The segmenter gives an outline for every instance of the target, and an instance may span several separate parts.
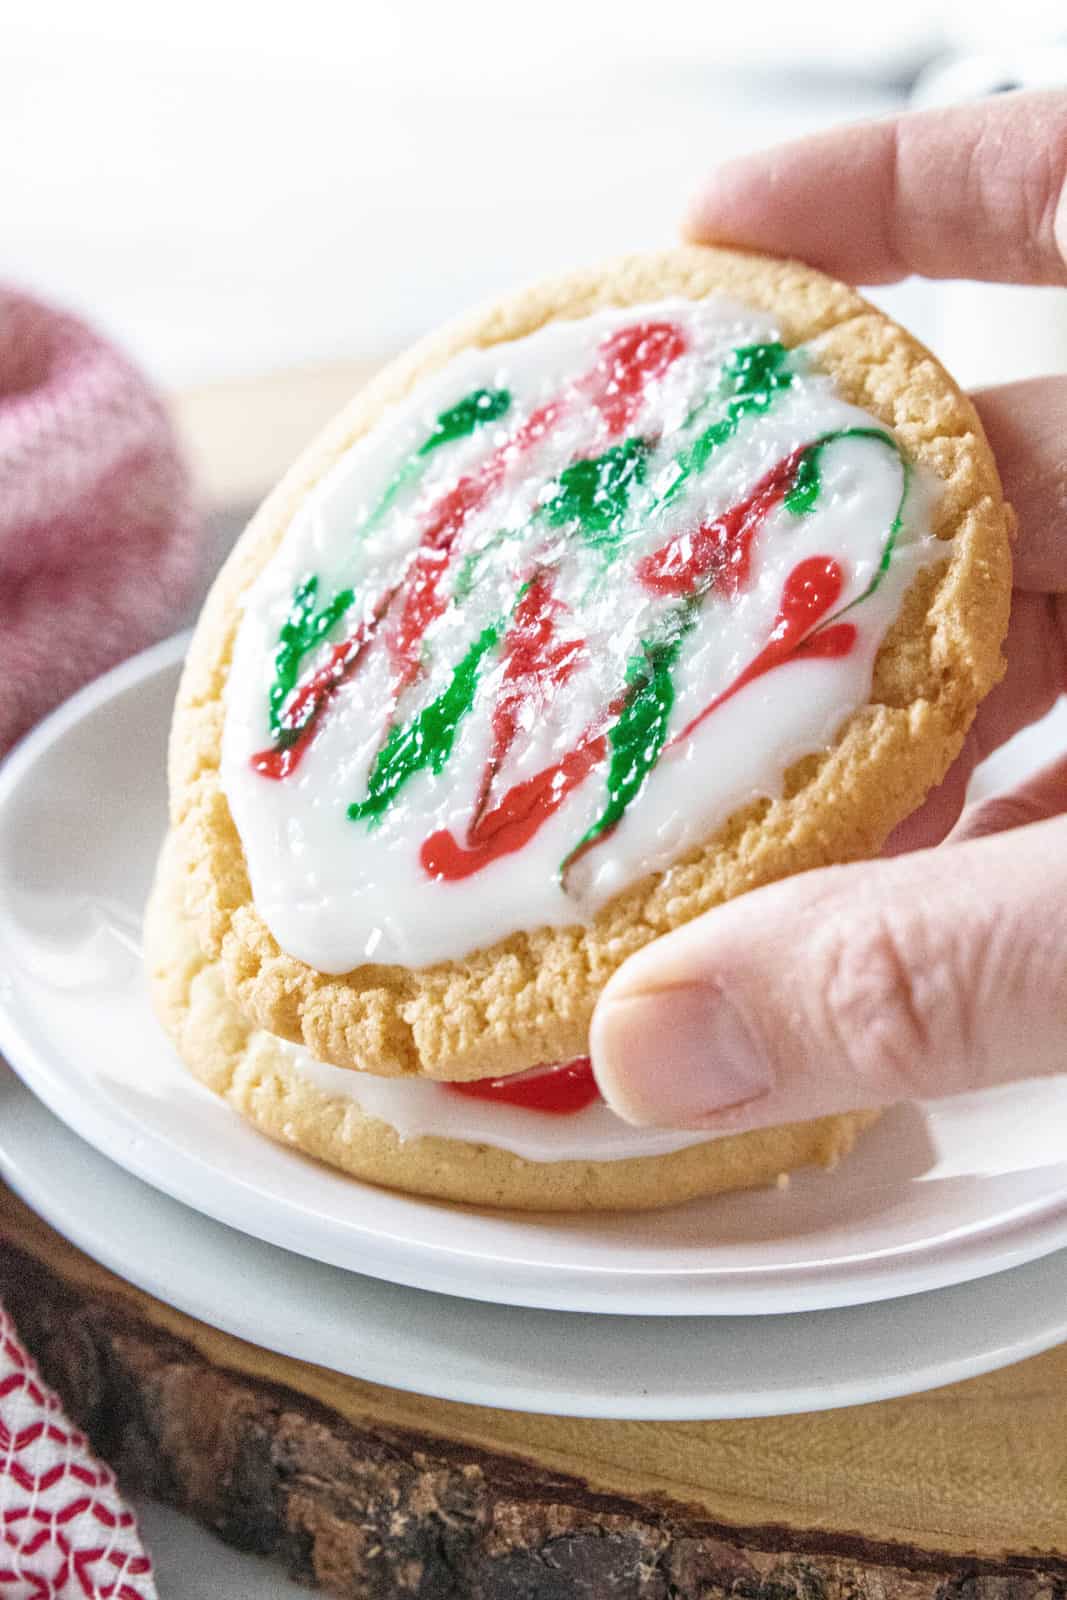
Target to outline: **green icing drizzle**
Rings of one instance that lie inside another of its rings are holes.
[[[479,427],[497,420],[507,412],[511,403],[511,394],[505,389],[498,390],[476,389],[438,417],[433,430],[416,452],[416,457],[425,457],[442,445],[470,435]]]
[[[560,473],[551,495],[543,504],[542,513],[552,526],[573,525],[584,541],[593,547],[610,546],[618,539],[620,526],[635,488],[643,482],[653,443],[640,438],[631,438],[611,448],[599,456],[575,461]]]
[[[821,462],[822,454],[829,445],[847,438],[865,439],[884,445],[896,456],[902,472],[902,486],[895,513],[886,537],[878,567],[868,587],[837,615],[842,616],[871,596],[881,583],[890,566],[897,538],[901,530],[912,479],[911,464],[892,435],[885,430],[868,427],[852,427],[833,431],[815,441],[805,452],[797,466],[792,486],[784,498],[784,505],[795,515],[805,515],[815,510],[822,488]]]
[[[274,659],[275,673],[269,692],[270,726],[277,742],[283,745],[294,741],[300,731],[284,729],[281,720],[285,703],[296,686],[302,664],[308,653],[323,641],[353,603],[355,593],[350,587],[339,591],[319,613],[314,611],[319,579],[313,574],[297,586],[280,633]],[[478,388],[438,415],[430,433],[400,467],[358,532],[363,535],[371,531],[383,518],[403,488],[422,475],[427,457],[439,447],[471,435],[477,428],[501,418],[511,406],[511,393],[505,389],[492,390]]]
[[[482,558],[496,541],[495,540],[481,550],[472,552],[463,558],[459,566],[453,588],[453,598],[456,604],[462,604],[468,599],[473,587],[477,570]]]
[[[673,672],[684,638],[697,619],[701,595],[674,612],[664,633],[642,645],[642,651],[627,664],[626,696],[620,715],[609,733],[611,753],[607,782],[608,800],[599,817],[561,864],[562,873],[586,849],[617,826],[656,765],[664,744],[674,700]],[[902,487],[896,510],[886,538],[878,567],[866,590],[834,616],[836,621],[868,598],[879,586],[890,566],[895,542],[901,528],[913,469],[892,435],[878,428],[854,427],[834,431],[813,442],[800,457],[783,503],[797,517],[814,512],[822,490],[821,458],[827,446],[846,438],[866,439],[886,446],[897,456],[902,472]]]
[[[403,489],[422,475],[428,457],[441,446],[469,436],[480,427],[503,416],[511,405],[510,391],[478,389],[468,394],[454,406],[439,414],[429,435],[403,463],[384,491],[380,500],[359,531],[365,534],[378,525]]]
[[[775,390],[788,387],[794,382],[795,372],[789,361],[790,351],[779,341],[737,347],[724,365],[720,378],[720,392],[730,396],[730,405],[738,416],[767,409]]]
[[[674,460],[675,475],[662,498],[664,505],[674,499],[689,478],[702,472],[714,450],[732,438],[743,418],[767,411],[778,392],[791,386],[797,373],[790,361],[790,352],[779,341],[738,347],[722,368],[716,390],[688,419],[690,423],[716,398],[727,400],[724,414],[700,433]]]
[[[791,513],[797,516],[809,514],[815,509],[821,489],[821,474],[819,460],[822,448],[817,446],[806,451],[798,463],[791,486],[784,498],[784,504]]]
[[[380,817],[406,782],[426,767],[439,775],[450,756],[459,723],[471,709],[476,694],[482,660],[498,641],[504,625],[498,622],[485,629],[470,647],[456,668],[446,688],[407,723],[392,729],[377,756],[369,778],[366,799],[348,805],[347,816],[353,820],[374,820]]]
[[[622,524],[634,491],[643,482],[654,442],[635,437],[611,448],[598,457],[580,459],[563,469],[538,513],[550,526],[576,531],[582,542],[611,560],[622,540]],[[479,549],[471,552],[460,562],[453,588],[453,600],[460,605],[469,597],[483,561],[502,544],[529,533],[530,524],[499,530]]]
[[[453,599],[458,604],[465,602],[473,589],[480,565],[491,553],[502,545],[523,535],[529,530],[526,524],[515,528],[505,528],[493,535],[484,545],[465,556],[459,565],[453,589]]]
[[[282,626],[274,659],[275,675],[269,692],[270,724],[276,739],[282,745],[293,742],[300,730],[283,728],[282,715],[285,704],[296,685],[301,665],[307,653],[323,640],[352,604],[355,593],[350,589],[340,590],[320,612],[315,610],[319,578],[313,575],[305,579],[295,590],[288,614]]]
[[[685,637],[697,621],[702,594],[676,607],[626,665],[624,687],[608,713],[616,719],[605,731],[609,752],[605,802],[600,815],[561,864],[561,873],[582,853],[614,829],[641,792],[663,751],[675,698],[674,674]],[[572,535],[609,562],[618,554],[657,440],[629,437],[595,457],[574,460],[560,472],[526,526],[498,531],[481,549],[468,553],[458,565],[451,599],[460,606],[469,598],[485,556],[502,544],[528,534],[537,521]],[[485,657],[498,645],[508,624],[506,617],[484,629],[468,648],[442,691],[414,717],[390,730],[373,763],[365,797],[348,805],[347,814],[354,821],[377,822],[409,779],[425,769],[440,774],[451,756],[460,724],[474,705]],[[737,348],[723,365],[714,388],[685,422],[688,441],[673,457],[673,476],[657,504],[669,504],[690,478],[701,475],[714,452],[732,438],[745,418],[765,413],[794,382],[803,359],[777,341]],[[353,590],[344,589],[316,611],[318,579],[312,575],[299,585],[279,637],[270,697],[271,724],[280,745],[298,735],[282,728],[282,714],[307,653],[323,640],[353,603]],[[838,429],[814,441],[799,457],[783,500],[788,511],[799,518],[815,511],[823,491],[823,454],[830,444],[845,438],[869,439],[891,449],[900,461],[903,479],[898,506],[871,583],[845,610],[850,610],[872,594],[888,570],[903,518],[912,469],[891,434],[873,426]],[[507,390],[478,389],[438,416],[432,432],[400,468],[361,531],[366,531],[382,517],[404,485],[419,475],[432,452],[503,416],[512,402]],[[700,429],[699,418],[714,403],[721,410],[715,421]]]
[[[582,541],[611,561],[625,542],[624,521],[632,504],[634,491],[644,482],[655,441],[631,437],[596,457],[577,460],[561,471],[539,513],[550,525],[575,531]],[[714,450],[732,437],[743,417],[767,411],[776,395],[794,382],[796,374],[795,357],[780,341],[737,347],[723,365],[715,389],[687,419],[687,428],[712,401],[726,399],[726,411],[674,457],[674,475],[660,503],[670,503],[690,477],[701,474]],[[481,548],[466,555],[458,568],[453,590],[454,601],[460,605],[469,597],[483,560],[502,543],[529,531],[525,527],[498,533]]]
[[[625,698],[618,718],[608,733],[611,753],[607,778],[607,803],[601,813],[561,865],[561,872],[586,848],[617,825],[657,763],[665,741],[674,700],[673,672],[685,637],[696,621],[699,606],[690,602],[672,612],[666,628],[656,637],[642,642],[641,650],[627,664]]]

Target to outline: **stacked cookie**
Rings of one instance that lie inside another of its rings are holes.
[[[600,1100],[587,1058],[590,1014],[606,981],[632,951],[736,894],[796,871],[871,854],[945,773],[999,667],[1010,592],[1009,513],[974,409],[926,351],[849,289],[793,263],[687,248],[542,285],[446,330],[388,368],[301,459],[255,517],[209,596],[186,663],[171,741],[172,824],[147,921],[147,953],[158,1011],[189,1069],[265,1132],[364,1179],[440,1198],[528,1208],[644,1207],[771,1181],[785,1170],[842,1156],[866,1119],[847,1116],[728,1138],[628,1127]]]

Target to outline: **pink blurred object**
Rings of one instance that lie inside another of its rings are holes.
[[[187,599],[199,564],[200,540],[187,473],[162,402],[126,359],[80,321],[15,291],[0,289],[0,754],[47,711],[89,679],[170,630]],[[131,1513],[121,1502],[111,1470],[94,1460],[83,1436],[68,1423],[54,1394],[43,1384],[0,1303],[0,1594],[7,1600],[153,1600],[157,1589]]]
[[[0,755],[41,716],[86,681],[171,630],[188,596],[201,549],[189,478],[163,403],[127,359],[78,319],[13,290],[0,288]]]

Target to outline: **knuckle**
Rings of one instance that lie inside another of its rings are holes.
[[[928,1093],[935,1068],[939,1085],[974,1034],[972,990],[959,943],[949,928],[932,926],[926,916],[911,909],[904,917],[894,908],[882,906],[864,915],[845,935],[832,935],[822,998],[827,1033],[846,1068],[880,1099],[918,1098]]]

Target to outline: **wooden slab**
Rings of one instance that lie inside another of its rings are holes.
[[[975,1382],[904,1400],[810,1417],[694,1424],[619,1423],[525,1416],[398,1393],[270,1354],[174,1312],[87,1260],[0,1187],[0,1290],[49,1380],[128,1485],[186,1509],[239,1547],[279,1556],[291,1573],[341,1596],[503,1600],[679,1600],[728,1594],[748,1600],[1063,1600],[1067,1594],[1067,1347]]]

